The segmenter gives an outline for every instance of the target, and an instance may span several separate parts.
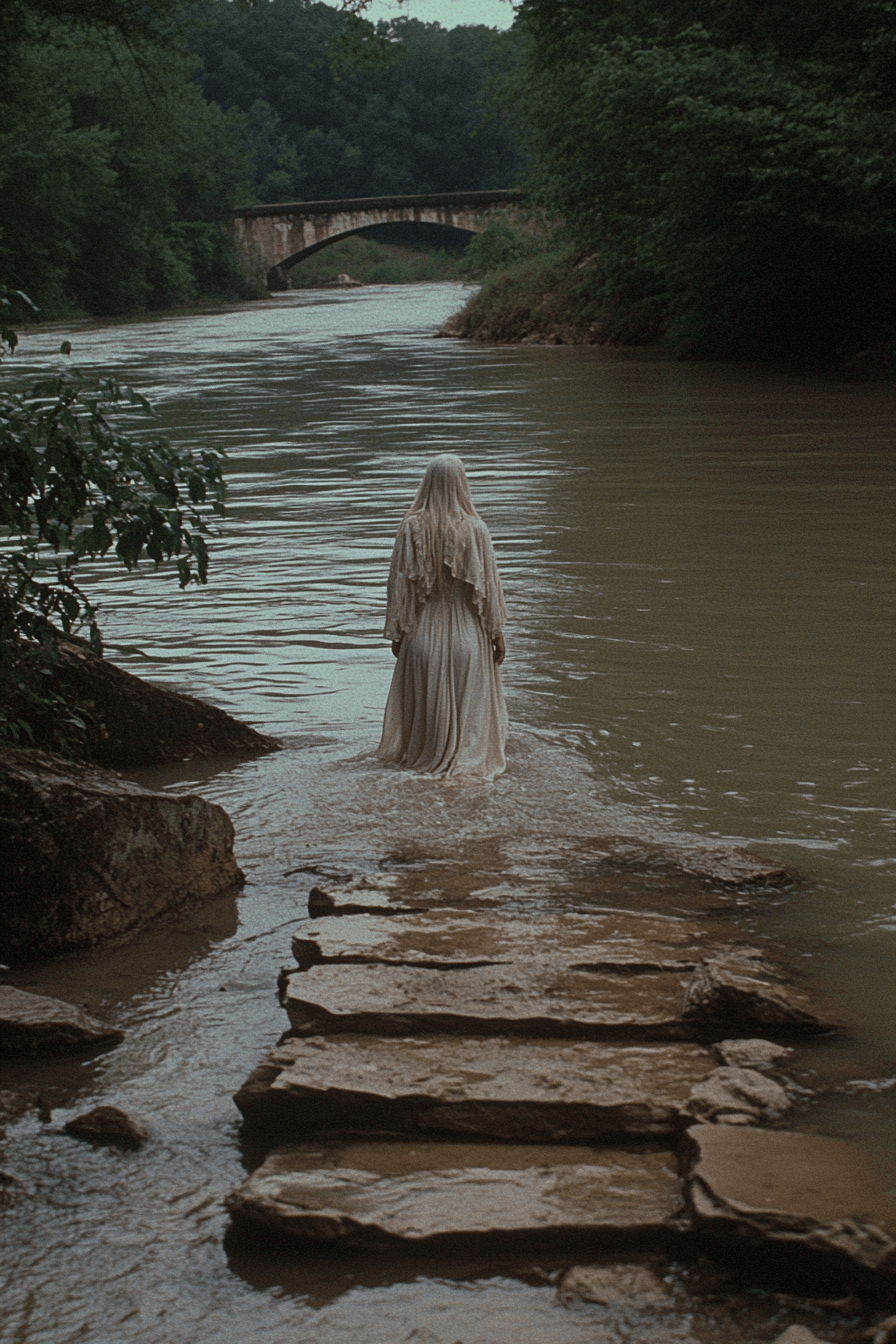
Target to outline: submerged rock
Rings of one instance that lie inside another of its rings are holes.
[[[780,887],[790,885],[798,879],[794,870],[778,861],[765,859],[739,847],[731,846],[683,851],[678,860],[681,871],[709,882],[742,889],[761,887]]]
[[[638,1265],[614,1265],[610,1266],[574,1266],[564,1273],[558,1285],[558,1297],[563,1301],[574,1299],[605,1305],[629,1304],[637,1306],[672,1306],[672,1295],[669,1285],[648,1268]]]
[[[466,1240],[479,1247],[498,1246],[509,1237],[587,1234],[597,1241],[635,1235],[659,1237],[673,1227],[679,1201],[677,1182],[665,1154],[597,1151],[585,1148],[440,1143],[354,1143],[322,1148],[298,1145],[278,1149],[225,1201],[232,1217],[245,1226],[260,1226],[280,1236],[283,1246],[295,1241],[362,1246],[418,1246]]]
[[[693,1088],[683,1108],[684,1114],[705,1122],[731,1124],[752,1124],[778,1116],[790,1107],[790,1101],[783,1087],[757,1071],[733,1066],[724,1066],[714,1070],[709,1076]]]
[[[595,839],[589,846],[590,858],[611,868],[660,874],[689,876],[709,885],[744,891],[771,889],[792,885],[800,879],[798,873],[788,865],[776,860],[764,858],[737,846],[696,847],[688,849],[679,847],[650,845],[631,837],[622,836]]]
[[[233,856],[233,826],[223,809],[198,797],[148,791],[109,772],[79,765],[41,752],[4,749],[0,755],[0,847],[8,857],[0,887],[0,958],[9,961],[61,952],[135,929],[168,909],[224,894],[242,884],[243,876]]]
[[[696,969],[686,989],[684,1015],[691,1022],[704,1024],[714,1030],[751,1027],[785,1035],[809,1035],[831,1030],[834,1024],[826,1020],[796,991],[760,978],[752,965],[709,960]]]
[[[71,1135],[97,1144],[136,1149],[146,1142],[149,1136],[145,1127],[121,1109],[110,1105],[103,1105],[67,1122],[63,1128]]]
[[[682,1140],[687,1163],[686,1195],[696,1231],[750,1248],[774,1249],[827,1265],[854,1276],[857,1272],[892,1283],[896,1275],[896,1165],[886,1163],[845,1141],[811,1134],[721,1125],[700,1125],[687,1130]]]
[[[611,1138],[659,1138],[676,1133],[686,1122],[681,1109],[693,1084],[704,1076],[712,1061],[702,1047],[681,1043],[665,1047],[609,1046],[584,1041],[537,1041],[436,1036],[398,1039],[341,1035],[332,1039],[289,1039],[274,1049],[234,1097],[252,1132],[296,1139],[317,1130],[402,1132],[466,1136],[517,1142],[601,1142]]]
[[[764,1039],[723,1040],[712,1045],[711,1051],[720,1064],[750,1069],[765,1070],[773,1067],[793,1053],[792,1048],[780,1045]]]
[[[99,1044],[117,1044],[125,1038],[123,1032],[90,1016],[81,1008],[54,998],[33,994],[4,984],[0,989],[0,1050],[16,1052],[57,1052],[82,1050]]]

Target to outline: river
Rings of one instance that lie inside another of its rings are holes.
[[[85,1003],[126,1030],[125,1044],[95,1060],[16,1065],[16,1079],[42,1087],[55,1110],[49,1126],[30,1114],[9,1128],[4,1163],[28,1192],[6,1212],[0,1338],[6,1344],[256,1344],[369,1340],[426,1344],[592,1344],[605,1338],[590,1315],[558,1309],[550,1291],[491,1264],[443,1274],[418,1267],[278,1263],[225,1253],[223,1197],[243,1176],[232,1093],[286,1025],[273,984],[314,877],[306,870],[370,872],[396,852],[435,856],[515,905],[548,911],[564,901],[565,858],[583,838],[604,834],[724,838],[795,864],[805,881],[790,892],[735,906],[736,917],[804,954],[853,1024],[838,1046],[844,1089],[802,1110],[799,1124],[890,1148],[896,1139],[894,752],[894,388],[741,365],[676,363],[583,347],[480,347],[431,337],[464,296],[458,285],[284,293],[264,303],[113,325],[73,324],[26,333],[14,363],[21,373],[44,364],[68,335],[80,368],[115,372],[151,397],[162,428],[180,445],[227,450],[230,509],[213,541],[210,585],[180,593],[171,575],[91,572],[110,655],[131,671],[207,698],[284,740],[284,751],[260,759],[174,766],[139,776],[160,787],[200,791],[232,814],[246,893],[170,922],[119,947],[13,972],[10,983]],[[510,611],[504,675],[512,721],[508,774],[491,785],[447,786],[379,767],[372,758],[393,661],[381,633],[388,557],[396,527],[430,456],[458,451],[495,542]],[[122,1105],[149,1125],[153,1140],[138,1154],[93,1149],[59,1134],[59,1122],[100,1102]]]

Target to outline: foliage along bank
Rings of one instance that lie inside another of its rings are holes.
[[[523,61],[504,91],[529,139],[532,200],[564,224],[536,255],[519,254],[489,273],[485,286],[458,321],[459,330],[493,339],[603,339],[632,344],[662,338],[672,351],[686,356],[841,361],[871,346],[896,351],[896,195],[891,154],[896,132],[896,8],[884,0],[692,0],[522,0],[517,21],[523,43]]]
[[[241,282],[224,222],[227,210],[247,196],[252,166],[230,117],[205,100],[192,78],[196,60],[179,47],[151,44],[136,51],[124,36],[57,24],[45,29],[42,39],[19,42],[0,110],[0,273],[9,286],[26,291],[44,316],[127,312],[180,304],[203,296],[238,297]]]

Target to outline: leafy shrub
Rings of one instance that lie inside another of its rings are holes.
[[[210,516],[223,513],[226,487],[223,477],[223,455],[215,449],[192,453],[176,449],[165,437],[133,433],[133,414],[151,414],[146,398],[109,378],[94,385],[77,370],[61,369],[36,381],[24,391],[0,391],[0,736],[18,740],[28,737],[28,712],[54,709],[53,693],[46,683],[58,634],[86,628],[91,646],[102,651],[95,608],[76,581],[79,562],[112,554],[130,571],[149,561],[157,566],[173,560],[181,587],[207,579],[209,557],[205,539]],[[7,317],[0,331],[0,350],[14,351],[17,336]],[[28,300],[8,291],[0,292],[3,311]],[[64,342],[60,353],[70,354],[69,342]]]

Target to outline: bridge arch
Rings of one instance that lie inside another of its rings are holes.
[[[485,227],[489,215],[519,205],[521,192],[509,190],[310,202],[282,203],[239,209],[232,212],[235,241],[244,273],[251,282],[262,280],[271,288],[282,288],[284,272],[321,249],[345,237],[360,234],[377,225],[404,222],[441,225],[474,235]]]

